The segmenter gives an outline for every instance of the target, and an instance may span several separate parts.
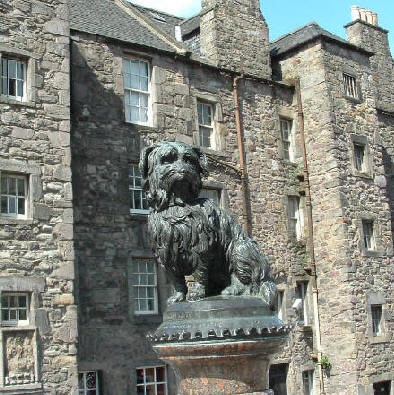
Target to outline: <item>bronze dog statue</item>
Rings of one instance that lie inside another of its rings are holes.
[[[141,154],[140,169],[148,203],[152,210],[149,216],[148,227],[155,248],[158,261],[164,266],[175,289],[174,295],[169,299],[168,303],[184,301],[188,295],[188,300],[196,300],[215,295],[249,295],[261,297],[269,306],[273,306],[277,289],[270,275],[267,258],[260,252],[256,243],[248,237],[239,224],[227,213],[219,208],[209,199],[199,198],[202,185],[201,177],[207,175],[207,159],[201,150],[180,142],[160,142],[144,149]],[[188,293],[185,276],[193,275],[196,285],[192,294]]]

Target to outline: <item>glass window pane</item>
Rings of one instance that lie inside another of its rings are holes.
[[[14,195],[16,195],[17,179],[13,177],[9,177],[9,194]]]
[[[1,212],[4,213],[8,213],[8,200],[6,196],[2,196],[1,201]]]
[[[140,80],[138,76],[131,74],[128,80],[129,84],[128,88],[135,89],[139,90],[140,88]]]
[[[165,384],[158,384],[157,387],[157,395],[164,395],[166,394],[165,389]]]
[[[16,198],[14,197],[9,197],[8,202],[9,206],[8,209],[8,213],[11,214],[16,214]]]
[[[142,76],[148,76],[148,63],[146,62],[140,62],[139,65],[139,74]]]
[[[139,302],[139,311],[149,311],[148,308],[147,300],[145,299],[140,299]]]
[[[135,121],[137,122],[140,121],[139,110],[139,108],[137,107],[131,107],[131,120],[132,122]]]
[[[8,60],[8,77],[13,79],[16,78],[16,60]]]
[[[165,380],[165,367],[157,367],[156,370],[156,374],[157,376],[156,381],[159,382],[164,382]]]
[[[7,89],[8,88],[7,79],[4,77],[3,76],[1,83],[2,87],[2,91],[1,92],[3,95],[7,95],[8,94]]]
[[[3,296],[1,300],[2,306],[3,307],[8,307],[9,305],[9,297],[7,296]]]
[[[7,77],[8,73],[8,61],[6,59],[2,59],[2,75],[3,77]]]
[[[25,295],[22,295],[18,296],[18,306],[21,307],[26,307],[27,305],[27,297]]]
[[[140,104],[140,94],[135,92],[131,92],[130,95],[130,105],[138,107]]]
[[[22,178],[18,178],[17,185],[18,192],[18,196],[25,196],[25,180]]]
[[[148,78],[142,78],[144,77],[140,78],[140,90],[144,91],[148,91],[149,83],[149,82]]]
[[[147,122],[148,120],[148,112],[147,108],[141,108],[140,113],[140,121],[143,122]]]
[[[140,106],[143,107],[148,107],[148,95],[144,94],[140,94]]]
[[[16,96],[16,80],[14,79],[9,79],[8,84],[8,95],[11,96]]]
[[[20,311],[19,309],[19,320],[27,320],[27,311],[25,309],[21,309]]]
[[[139,75],[139,61],[135,61],[131,60],[130,63],[130,73],[134,74],[135,75]]]
[[[2,310],[2,320],[5,321],[9,321],[9,310]]]
[[[23,198],[18,198],[18,214],[23,215],[25,214],[25,199]]]
[[[146,368],[145,370],[146,378],[146,382],[149,383],[154,382],[155,380],[155,368]]]
[[[16,296],[11,296],[9,297],[10,307],[17,307],[18,299],[18,297]]]
[[[16,320],[17,318],[17,311],[15,310],[10,310],[9,313],[10,320]]]
[[[17,92],[16,96],[23,97],[24,93],[23,89],[24,81],[22,80],[18,80],[17,83]]]

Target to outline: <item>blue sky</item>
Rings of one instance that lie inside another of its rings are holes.
[[[394,49],[394,0],[303,0],[299,1],[293,0],[260,0],[262,12],[267,21],[270,31],[270,39],[273,40],[284,34],[288,33],[312,21],[316,22],[323,28],[346,39],[345,31],[343,26],[351,21],[351,6],[354,5],[369,9],[378,14],[379,22],[379,26],[389,30],[390,45],[393,55]],[[175,15],[187,17],[194,15],[200,11],[201,0],[131,0],[132,2],[140,4],[144,6],[162,10]]]

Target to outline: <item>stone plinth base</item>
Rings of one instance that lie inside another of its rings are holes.
[[[260,299],[252,297],[246,298],[216,297],[197,302],[184,302],[171,305],[165,315],[163,323],[152,337],[153,347],[160,359],[164,360],[174,369],[178,383],[178,394],[185,395],[205,395],[261,393],[268,388],[267,377],[267,371],[269,363],[269,356],[280,348],[289,330],[263,303]]]

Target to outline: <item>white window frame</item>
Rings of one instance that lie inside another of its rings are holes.
[[[294,160],[294,154],[293,131],[293,127],[294,123],[292,119],[281,117],[279,119],[282,144],[283,154],[283,159],[293,162]]]
[[[308,290],[309,282],[307,281],[300,281],[298,282],[297,283],[297,293],[298,299],[302,304],[301,308],[299,310],[299,314],[300,322],[302,322],[303,326],[307,326],[310,325],[308,297]]]
[[[343,84],[345,96],[357,99],[359,98],[359,96],[357,84],[357,80],[355,76],[345,73],[343,73]]]
[[[218,149],[216,138],[217,138],[214,117],[215,119],[215,104],[201,100],[197,100],[197,108],[198,130],[198,145],[202,147],[214,150]],[[208,113],[208,120],[203,116]],[[208,132],[208,136],[204,134]]]
[[[28,205],[29,193],[28,189],[29,185],[27,175],[14,173],[4,172],[0,172],[0,216],[4,217],[8,217],[20,219],[26,219],[28,215]],[[24,184],[24,195],[18,195],[18,191],[19,185],[16,181],[16,195],[9,194],[9,179],[15,179],[17,180],[22,179]],[[15,213],[10,213],[8,208],[6,213],[2,211],[2,205],[3,199],[7,199],[7,207],[9,206],[9,202],[11,198],[15,200]],[[24,199],[24,214],[18,214],[18,202],[20,199]],[[7,180],[7,191],[3,190],[3,180],[5,177]]]
[[[94,370],[92,371],[80,371],[78,374],[78,381],[80,386],[81,380],[81,376],[82,374],[82,378],[83,388],[78,387],[78,394],[81,395],[93,395],[91,391],[95,391],[95,395],[99,395],[100,391],[99,372]],[[92,373],[95,377],[95,386],[88,388],[87,375]]]
[[[165,395],[168,395],[168,386],[167,369],[167,365],[158,365],[154,366],[147,366],[137,367],[136,370],[137,383],[136,384],[137,394],[140,395],[151,395],[157,394],[157,385],[164,385],[165,391]],[[146,381],[146,371],[149,369],[154,369],[154,376],[152,381]],[[157,381],[157,368],[164,369],[164,381]],[[144,383],[138,383],[138,373],[139,369],[143,371]],[[150,386],[154,386],[154,392],[147,392],[147,388],[148,384]],[[143,392],[139,391],[139,389],[143,389]]]
[[[131,269],[130,273],[131,279],[131,289],[132,295],[131,299],[133,303],[133,309],[134,315],[151,315],[158,314],[158,283],[157,264],[155,260],[146,258],[133,258],[131,265]],[[148,301],[153,301],[153,307],[150,309],[144,309],[142,306],[144,300],[148,305]],[[141,265],[145,265],[145,271],[141,269]],[[153,268],[153,270],[149,271],[149,268]],[[149,295],[149,289],[150,291],[151,295]]]
[[[384,335],[383,334],[383,306],[380,304],[372,304],[371,307],[371,311],[372,331],[372,335],[375,337]]]
[[[0,95],[5,98],[13,100],[22,102],[27,100],[27,71],[28,63],[26,60],[10,55],[2,55],[1,57],[0,70],[1,68],[0,79]],[[15,68],[16,66],[15,75],[15,85],[15,95],[11,95],[9,92],[9,82],[11,78],[9,77],[10,67],[10,62],[15,62]],[[22,76],[18,75],[17,71],[18,69],[18,65],[22,65]],[[22,82],[22,94],[18,94],[20,88],[18,82]],[[6,84],[6,91],[8,92],[3,92]]]
[[[375,225],[373,220],[366,220],[364,219],[360,222],[362,222],[363,242],[363,247],[364,247],[366,251],[375,251],[376,249],[375,236]]]
[[[23,292],[5,292],[5,291],[1,293],[1,326],[6,327],[21,327],[29,325],[30,301],[30,297],[29,293]],[[10,306],[9,301],[5,307],[4,298],[14,298],[18,301],[16,306]],[[4,319],[4,313],[6,310],[10,316],[10,311],[15,311],[15,319]],[[23,297],[22,296],[26,298],[25,306],[19,306],[19,297]],[[21,311],[25,311],[26,319],[19,319]]]
[[[123,58],[123,76],[124,98],[124,103],[125,121],[128,123],[151,126],[152,121],[152,105],[151,82],[151,66],[149,61],[143,59],[131,58]],[[128,73],[126,69],[131,70],[131,63],[138,64],[139,70],[139,74],[132,73]],[[138,78],[139,83],[139,87],[132,86],[127,82],[130,81],[132,76]],[[139,115],[138,119],[133,120],[131,113],[132,107],[139,109]],[[131,106],[131,98],[134,93],[138,98],[138,105]],[[142,108],[146,108],[146,120],[142,120],[141,114]],[[141,65],[145,65],[147,70],[147,74],[140,74]],[[145,90],[141,85],[143,80],[147,80],[147,87]],[[142,98],[146,98],[146,106],[142,105],[141,106]],[[127,67],[127,62],[129,62],[129,67]]]
[[[303,384],[303,389],[304,395],[313,395],[314,393],[314,388],[313,390],[314,382],[314,370],[307,370],[302,372]]]
[[[288,197],[288,211],[289,233],[290,235],[300,241],[304,236],[304,215],[303,210],[301,206],[301,197],[292,195]]]
[[[133,214],[145,214],[143,215],[149,214],[149,209],[147,203],[145,192],[142,188],[142,177],[139,169],[138,164],[134,163],[130,164],[129,185],[130,196],[131,202],[130,213]],[[141,207],[136,207],[139,200]],[[146,208],[143,207],[146,206]]]

